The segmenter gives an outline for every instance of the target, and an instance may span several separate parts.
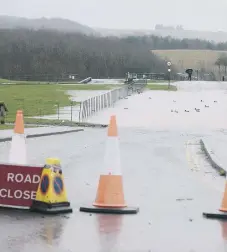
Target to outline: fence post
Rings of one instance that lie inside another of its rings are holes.
[[[101,109],[101,95],[99,95],[98,98],[98,111],[102,110]]]
[[[60,118],[60,109],[59,102],[57,102],[57,109],[58,121]]]
[[[86,100],[85,103],[85,117],[84,118],[86,119],[88,115],[88,100]]]
[[[90,117],[92,114],[92,98],[90,98]]]
[[[94,99],[95,109],[95,114],[97,111],[97,97],[96,95]]]
[[[90,111],[90,100],[88,98],[87,103],[87,114],[86,119],[89,115]]]
[[[72,119],[73,109],[73,102],[71,100],[71,121],[72,123]]]
[[[92,97],[91,100],[91,115],[93,115],[94,109],[94,103],[93,105],[94,101],[94,97]]]
[[[104,108],[108,107],[107,106],[107,93],[105,93],[104,98],[105,103],[104,104]]]
[[[83,108],[82,103],[84,102],[80,102],[79,116],[79,122],[81,122],[81,113],[82,111],[80,110]],[[83,117],[83,113],[82,113],[82,117]]]

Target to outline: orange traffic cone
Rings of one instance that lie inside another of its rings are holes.
[[[226,181],[224,194],[223,197],[221,206],[219,210],[219,211],[226,212],[227,212],[227,181]]]
[[[98,188],[95,201],[93,204],[94,207],[81,207],[79,211],[88,212],[105,213],[109,213],[113,214],[114,213],[121,214],[125,213],[132,214],[137,213],[139,209],[137,208],[128,208],[125,201],[124,196],[123,187],[123,183],[120,164],[120,157],[118,137],[118,133],[116,120],[116,116],[111,116],[109,125],[108,130],[108,135],[106,151],[105,160],[105,168],[107,168],[107,172],[106,170],[100,175]]]
[[[9,161],[10,163],[23,165],[27,164],[26,146],[24,130],[24,124],[23,111],[19,110],[18,109],[16,116],[16,118],[14,130],[14,135],[12,136],[11,147],[9,155]]]
[[[220,212],[214,213],[203,213],[204,216],[208,218],[223,219],[227,219],[227,175],[226,178],[225,189],[224,193],[221,206],[219,209]]]

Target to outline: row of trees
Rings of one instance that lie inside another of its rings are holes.
[[[126,38],[124,38],[127,42],[148,47],[153,50],[161,50],[168,49],[172,50],[179,49],[203,50],[218,50],[223,51],[227,50],[227,42],[225,43],[215,43],[210,41],[197,39],[177,39],[169,36],[165,37],[160,37],[152,35],[150,36],[129,36]]]
[[[14,79],[25,75],[29,76],[34,80],[41,80],[41,76],[47,76],[61,79],[63,75],[68,75],[72,73],[77,73],[82,78],[90,76],[94,78],[124,77],[126,72],[166,72],[167,68],[166,63],[153,54],[144,46],[127,42],[127,40],[116,38],[103,38],[72,33],[62,33],[53,31],[5,30],[0,30],[0,76],[3,78],[9,78]]]
[[[216,50],[227,49],[227,44],[216,44],[198,39],[194,40],[185,39],[181,40],[168,37],[147,36],[139,37],[132,36],[125,38],[88,36],[80,34],[41,30],[36,31],[21,29],[13,30],[0,30],[0,76],[3,78],[17,79],[21,76],[28,76],[34,80],[40,80],[44,77],[49,76],[49,78],[61,79],[64,76],[76,73],[82,78],[90,76],[93,78],[124,77],[126,72],[152,72],[167,73],[167,66],[165,61],[160,59],[149,51],[153,49],[211,49]],[[172,69],[173,74],[175,69]]]

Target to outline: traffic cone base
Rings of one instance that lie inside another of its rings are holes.
[[[227,181],[226,182],[225,189],[222,201],[221,207],[219,209],[220,212],[214,213],[203,213],[203,216],[207,217],[205,218],[220,219],[227,219]],[[227,179],[227,177],[225,178]]]
[[[67,213],[72,212],[72,207],[71,209],[70,204],[67,199],[65,187],[64,180],[60,166],[60,160],[51,158],[53,159],[47,159],[47,165],[43,169],[41,178],[36,195],[36,199],[32,202],[31,211],[53,214],[62,213]]]
[[[223,219],[221,220],[226,219],[227,221],[227,213],[222,212],[224,213],[218,212],[216,213],[203,213],[203,216],[207,218],[214,219]]]
[[[139,212],[139,208],[133,207],[116,208],[102,207],[80,207],[80,211],[82,212],[93,213],[110,214],[135,214]]]

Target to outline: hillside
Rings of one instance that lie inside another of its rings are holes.
[[[0,29],[7,29],[24,28],[36,30],[44,29],[55,30],[63,32],[77,32],[82,33],[87,35],[106,36],[115,36],[119,37],[136,36],[152,35],[165,37],[166,36],[171,36],[172,38],[181,39],[187,38],[190,39],[198,39],[211,41],[218,42],[227,42],[227,32],[198,31],[179,29],[153,29],[147,30],[143,29],[139,30],[129,29],[119,29],[97,28],[92,28],[90,27],[71,20],[60,18],[49,18],[30,19],[21,17],[7,16],[0,15]]]
[[[167,30],[169,29],[161,30],[151,30],[153,29],[148,30],[144,30],[122,29],[118,29],[98,28],[93,28],[103,36],[117,36],[121,37],[134,36],[139,36],[150,35],[161,36],[165,37],[166,36],[170,36],[177,39],[181,39],[185,38],[192,39],[197,39],[213,41],[218,43],[219,42],[226,42],[227,40],[227,32],[220,32],[204,31],[184,30]]]
[[[81,24],[77,22],[66,19],[60,18],[49,18],[30,19],[21,17],[7,16],[0,15],[0,29],[7,29],[24,28],[36,30],[44,29],[55,30],[63,32],[77,32],[82,33],[87,35],[106,36],[115,36],[119,37],[136,36],[152,35],[161,37],[171,36],[172,38],[181,39],[187,38],[190,39],[198,39],[212,41],[217,42],[227,42],[227,32],[198,31],[191,30],[177,29],[168,29],[168,27],[164,29],[153,29],[147,30],[143,29],[139,30],[129,29],[119,29],[97,28],[99,27],[94,28]]]
[[[0,29],[8,29],[23,28],[37,30],[44,29],[61,31],[62,32],[77,32],[82,33],[87,35],[91,35],[93,34],[98,35],[98,32],[87,26],[81,24],[77,22],[65,19],[59,18],[54,18],[46,19],[48,18],[33,19],[29,19],[20,17],[6,16],[0,16]]]

